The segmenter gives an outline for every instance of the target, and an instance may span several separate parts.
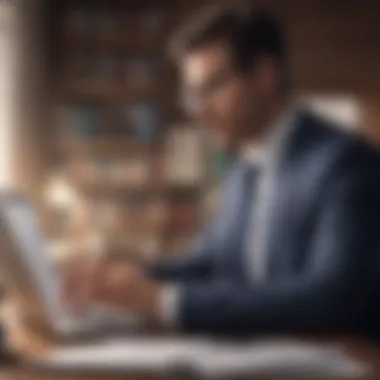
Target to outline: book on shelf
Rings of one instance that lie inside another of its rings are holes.
[[[166,151],[166,179],[171,183],[185,185],[198,185],[202,182],[204,175],[204,152],[201,130],[191,125],[180,125],[172,128],[167,138]]]
[[[73,7],[68,11],[64,21],[64,27],[66,35],[83,36],[97,36],[110,39],[129,34],[146,38],[153,38],[162,33],[167,25],[166,13],[159,9],[145,9],[142,11],[136,11],[132,9],[127,9],[123,11],[115,10],[97,9],[93,7]]]
[[[123,32],[123,21],[120,17],[120,12],[107,11],[104,9],[95,9],[92,7],[78,7],[69,9],[64,20],[64,26],[66,34],[73,35],[83,35],[81,36],[90,35],[88,36],[99,35],[111,38],[116,36]]]
[[[96,137],[100,133],[100,129],[101,125],[97,116],[97,109],[91,105],[83,104],[76,104],[68,107],[68,116],[67,120],[69,129],[72,134],[80,138],[91,138]]]
[[[160,33],[164,27],[166,22],[165,13],[160,9],[149,9],[141,14],[140,19],[140,33],[146,36],[151,37],[156,35]]]
[[[159,76],[159,72],[161,68],[157,59],[149,57],[129,57],[129,56],[124,59],[123,70],[123,78],[126,83],[133,83],[137,85],[141,85],[150,84],[156,82]]]
[[[154,103],[150,102],[137,102],[135,103],[129,104],[124,108],[125,113],[126,123],[130,128],[132,132],[132,136],[138,139],[143,140],[153,140],[158,136],[159,132],[159,119],[158,110]]]
[[[148,184],[150,173],[150,163],[148,158],[138,158],[131,160],[123,160],[125,159],[102,157],[99,156],[94,159],[89,158],[72,164],[67,169],[75,184],[86,186],[98,185],[99,186],[115,186],[136,188],[140,188]]]
[[[110,103],[96,104],[92,105],[86,104],[76,104],[68,106],[68,127],[74,139],[77,138],[94,139],[99,138],[115,138],[134,139],[144,141],[151,141],[157,138],[160,133],[160,123],[158,110],[153,102],[144,102]]]
[[[116,81],[119,76],[121,63],[117,56],[110,54],[106,54],[97,54],[90,56],[88,63],[87,71],[84,77],[91,78],[95,80],[101,80]]]

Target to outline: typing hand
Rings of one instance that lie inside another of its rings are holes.
[[[61,282],[61,298],[65,306],[69,308],[73,312],[77,314],[84,312],[90,307],[94,300],[97,289],[99,287],[98,282],[100,280],[101,276],[100,270],[104,267],[98,262],[88,260],[74,261],[72,264],[63,271]]]
[[[76,266],[65,273],[62,284],[62,297],[65,304],[75,311],[80,312],[92,304],[98,302],[124,308],[144,318],[151,319],[156,319],[161,291],[161,286],[147,277],[144,273],[138,266],[116,262],[99,261],[95,263],[86,263]]]

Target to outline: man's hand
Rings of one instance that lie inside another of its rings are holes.
[[[97,302],[109,304],[113,306],[124,308],[144,318],[156,320],[158,311],[162,288],[159,284],[148,278],[139,267],[133,265],[109,261],[99,261],[96,263],[84,263],[77,265],[73,268],[65,273],[62,284],[62,298],[66,305],[79,312],[86,309],[92,304]]]

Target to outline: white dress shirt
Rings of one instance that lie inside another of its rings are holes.
[[[296,115],[296,108],[291,104],[269,130],[271,131],[261,144],[247,144],[241,148],[241,159],[260,167],[260,176],[255,185],[255,198],[252,203],[252,210],[249,223],[253,228],[248,227],[244,245],[244,256],[247,261],[247,266],[249,269],[250,279],[254,282],[264,282],[267,272],[267,246],[269,225],[268,220],[270,213],[270,209],[273,204],[273,191],[275,187],[274,181],[277,168],[289,134],[294,122]],[[173,326],[178,319],[178,305],[181,295],[180,286],[174,285],[169,285],[163,290],[160,306],[160,314],[163,324]],[[252,230],[252,234],[248,232]]]
[[[296,111],[296,107],[290,105],[276,122],[269,130],[271,131],[260,145],[249,144],[243,147],[241,159],[251,163],[255,166],[260,168],[260,176],[255,185],[255,197],[252,201],[252,209],[249,223],[252,227],[248,227],[244,245],[245,257],[250,276],[248,277],[254,282],[261,282],[265,281],[267,269],[267,249],[269,222],[268,218],[271,213],[271,206],[273,206],[273,192],[275,188],[275,181],[278,165],[287,142],[287,138],[294,123]]]

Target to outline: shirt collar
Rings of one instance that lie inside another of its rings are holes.
[[[278,153],[286,143],[286,140],[291,131],[292,124],[293,126],[297,107],[294,105],[289,105],[275,122],[270,129],[270,132],[261,143],[248,143],[243,146],[241,150],[241,158],[246,162],[256,165],[263,166],[270,158]]]

